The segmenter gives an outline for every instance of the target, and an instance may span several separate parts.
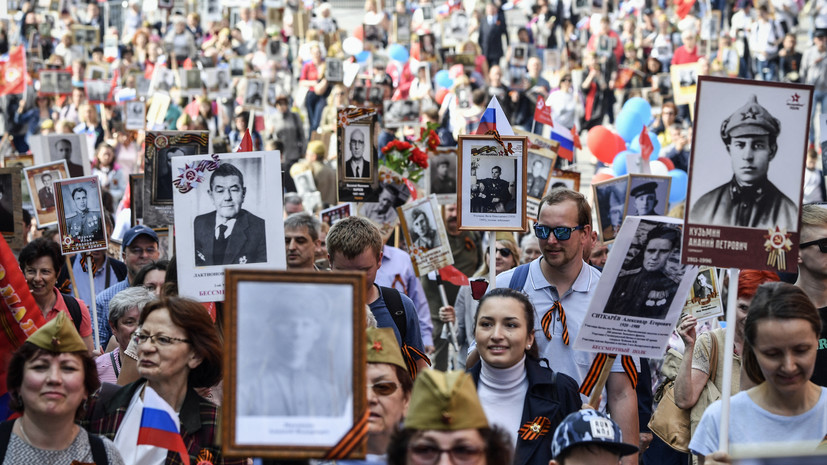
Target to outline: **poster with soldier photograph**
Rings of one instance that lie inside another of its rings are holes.
[[[700,266],[698,270],[695,280],[690,290],[689,296],[684,306],[684,312],[694,315],[699,321],[719,316],[724,314],[724,307],[721,293],[721,289],[717,275],[717,268],[712,267]]]
[[[146,103],[142,100],[132,100],[124,103],[124,110],[125,128],[129,130],[142,130],[145,128],[146,120]]]
[[[62,254],[67,254],[97,250],[106,250],[108,246],[108,238],[104,218],[105,211],[103,205],[100,182],[97,176],[85,177],[54,181],[55,202],[57,210],[57,220],[59,235],[59,242]]]
[[[397,101],[388,100],[384,100],[383,126],[387,128],[398,128],[406,125],[413,126],[419,126],[420,108],[420,100],[413,100],[406,99]]]
[[[113,82],[109,80],[89,80],[84,83],[88,102],[93,105],[106,104],[115,104]]]
[[[695,100],[697,84],[700,70],[700,63],[686,63],[688,64],[672,65],[670,68],[671,81],[674,101],[676,105],[693,104]]]
[[[226,68],[209,68],[205,70],[204,75],[208,93],[209,99],[228,98],[232,95],[232,82],[230,74],[230,69]]]
[[[51,134],[43,136],[35,136],[30,138],[35,164],[39,165],[52,161],[58,161],[62,160],[66,161],[69,177],[76,177],[87,176],[91,174],[90,157],[88,153],[89,148],[82,134]]]
[[[426,192],[436,195],[437,200],[440,205],[451,204],[456,203],[457,193],[457,163],[458,159],[456,147],[438,147],[436,153],[430,154],[429,166],[425,173],[425,180]]]
[[[468,40],[470,19],[468,13],[462,9],[452,12],[448,22],[442,21],[445,28],[443,34],[443,43],[448,44],[458,44]]]
[[[338,109],[337,137],[338,159],[337,157],[338,199],[342,202],[377,202],[379,193],[378,161],[378,154],[374,144],[375,138],[375,131],[376,111],[368,108],[347,107]]]
[[[356,210],[352,203],[345,203],[334,206],[321,210],[320,214],[319,214],[321,222],[326,224],[330,227],[340,220],[355,214]]]
[[[24,243],[23,233],[22,196],[22,192],[21,171],[16,168],[0,168],[0,231],[6,241],[12,249],[20,249]]]
[[[358,207],[358,214],[371,220],[378,226],[383,237],[389,237],[399,221],[398,215],[396,209],[407,202],[411,195],[410,191],[407,187],[404,178],[390,169],[384,166],[379,166],[380,188],[377,201],[370,203],[360,203]]]
[[[169,69],[165,66],[156,66],[153,71],[148,91],[148,95],[152,95],[157,93],[161,93],[169,95],[171,88],[180,88],[180,85],[176,78],[175,70]]]
[[[332,83],[341,83],[344,79],[343,64],[342,60],[335,58],[325,58],[325,79]]]
[[[182,68],[178,70],[179,72],[179,81],[182,86],[182,94],[189,96],[197,96],[203,94],[203,81],[201,71],[200,69],[184,69]]]
[[[40,87],[39,94],[44,96],[67,95],[72,93],[71,71],[67,70],[44,70],[40,72]]]
[[[34,208],[35,216],[38,228],[48,227],[56,224],[57,218],[55,203],[54,182],[61,179],[65,179],[69,177],[66,160],[61,160],[23,168],[23,176],[26,180],[28,189],[31,194],[31,198]]]
[[[668,203],[672,178],[668,176],[664,176],[644,174],[629,174],[628,193],[626,201],[627,207],[626,215],[645,216],[651,216],[655,215],[664,216],[667,214],[669,207]]]
[[[265,94],[265,83],[263,79],[256,77],[248,77],[245,82],[243,105],[247,110],[263,111]]]
[[[539,212],[540,202],[547,191],[550,183],[556,157],[554,153],[552,157],[548,156],[547,152],[543,152],[529,149],[527,156],[527,172],[526,176],[527,214],[529,219],[536,221]]]
[[[447,234],[442,218],[436,195],[432,194],[398,208],[402,228],[407,246],[416,275],[423,276],[446,266],[452,265],[454,261]]]
[[[624,223],[610,253],[576,340],[572,349],[584,351],[657,358],[662,356],[695,279],[697,267],[680,264],[682,225],[678,218],[629,216]]]
[[[800,215],[812,96],[812,87],[787,83],[759,82],[701,76],[698,85],[697,113],[694,126],[686,206],[684,243],[682,261],[689,264],[795,272],[797,267]]]
[[[557,188],[565,188],[576,191],[579,191],[580,187],[581,173],[575,171],[554,169],[550,178],[548,188],[546,194]]]
[[[525,137],[513,136],[504,136],[497,138],[487,135],[460,135],[459,139],[458,164],[458,200],[459,206],[458,222],[460,230],[505,231],[525,231],[527,225],[526,208],[526,185],[527,145]]]
[[[224,268],[247,267],[275,267],[282,268],[286,267],[284,241],[280,155],[278,151],[184,156],[172,157],[173,173],[174,218],[180,294],[201,301],[224,301]]]
[[[411,34],[411,18],[409,14],[396,12],[393,14],[392,35],[393,42],[400,44],[406,44],[410,42]]]
[[[173,221],[173,178],[179,174],[172,169],[172,159],[181,156],[189,156],[209,153],[209,133],[205,131],[148,131],[145,138],[145,171],[143,216],[145,225],[155,228],[168,227]]]
[[[100,39],[100,29],[96,26],[88,26],[77,24],[71,25],[71,31],[74,40],[74,44],[83,46],[88,49],[99,45]]]
[[[592,198],[597,220],[597,229],[600,234],[601,242],[608,243],[614,240],[619,232],[625,216],[628,185],[629,179],[627,175],[592,184],[592,188],[593,194]]]

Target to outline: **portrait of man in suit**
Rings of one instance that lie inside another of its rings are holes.
[[[38,197],[41,210],[45,210],[54,209],[55,205],[55,199],[52,185],[53,183],[53,176],[50,171],[42,174],[40,178],[43,185],[43,187],[38,190]]]
[[[73,149],[71,140],[63,138],[57,138],[55,141],[51,158],[54,161],[64,160],[67,162],[69,177],[80,177],[84,176],[83,166],[72,161],[73,155]]]
[[[215,211],[197,216],[194,221],[195,266],[206,266],[267,262],[265,226],[265,221],[242,208],[246,193],[243,174],[237,167],[229,163],[223,163],[210,175],[208,194],[215,207]]]
[[[365,159],[365,153],[370,154],[370,149],[365,150],[366,145],[369,145],[365,130],[361,128],[353,128],[347,144],[349,156],[345,161],[345,177],[350,178],[370,178],[371,176],[369,161]]]

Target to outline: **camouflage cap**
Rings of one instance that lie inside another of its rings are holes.
[[[555,430],[552,442],[552,455],[555,459],[572,447],[582,444],[594,444],[614,452],[621,456],[629,455],[638,451],[638,447],[623,442],[621,429],[618,424],[611,419],[606,414],[590,409],[586,409],[569,414]]]
[[[750,136],[760,136],[764,135],[777,136],[780,132],[780,120],[774,117],[762,106],[758,103],[756,95],[752,95],[750,100],[744,105],[723,121],[721,127],[721,137],[725,139],[729,137]]]
[[[460,371],[453,371],[443,372],[435,370],[425,370],[416,377],[409,408],[409,414],[405,420],[405,428],[420,430],[441,430],[452,431],[470,429],[487,428],[489,425],[479,400],[473,380],[470,375]]]
[[[393,329],[389,328],[369,328],[366,330],[367,338],[367,363],[385,363],[399,366],[407,371],[407,367],[403,357]]]
[[[32,343],[36,346],[45,350],[59,353],[87,351],[88,349],[86,345],[77,331],[72,321],[65,312],[59,312],[57,316],[45,324],[29,337],[26,342]]]

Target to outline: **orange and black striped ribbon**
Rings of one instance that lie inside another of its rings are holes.
[[[590,396],[597,382],[601,372],[609,356],[604,353],[599,353],[595,358],[580,388],[579,392],[586,396]],[[621,361],[624,371],[629,378],[633,388],[637,386],[638,378],[638,374],[637,369],[631,356],[623,355]]]
[[[569,345],[570,339],[567,327],[565,311],[559,301],[556,301],[550,309],[545,314],[541,320],[541,326],[544,334],[548,340],[552,340],[551,326],[554,320],[554,315],[555,309],[559,314],[559,318],[563,328],[562,338],[565,345]]]
[[[497,130],[491,129],[486,132],[486,135],[490,135],[494,137],[497,142],[501,145],[506,155],[515,153],[509,142],[508,146],[502,139]]]
[[[550,429],[551,421],[546,417],[539,416],[532,421],[525,423],[519,430],[520,437],[524,440],[529,441],[536,439],[547,434]]]
[[[88,273],[87,266],[87,257],[92,255],[90,252],[82,252],[78,258],[80,261],[81,267],[83,271]],[[92,261],[92,269],[93,267],[92,275],[96,274],[98,270],[98,266],[94,259]]]
[[[413,355],[415,355],[422,359],[426,362],[428,366],[431,366],[431,362],[429,358],[422,352],[415,348],[407,344],[403,344],[402,349],[401,347],[403,357],[407,366],[412,379],[415,379],[418,371],[416,364],[416,360]]]
[[[334,447],[330,449],[324,457],[325,460],[331,460],[344,459],[365,439],[368,429],[368,425],[369,411],[366,409],[362,417]]]

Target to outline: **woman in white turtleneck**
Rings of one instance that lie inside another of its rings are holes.
[[[481,360],[468,371],[474,378],[481,403],[490,423],[501,426],[510,434],[515,446],[514,465],[548,464],[551,459],[551,440],[557,425],[570,413],[579,410],[581,403],[576,382],[567,375],[552,372],[545,360],[539,360],[534,342],[535,314],[533,306],[524,293],[507,288],[497,288],[485,295],[480,301],[475,322],[475,339]]]

